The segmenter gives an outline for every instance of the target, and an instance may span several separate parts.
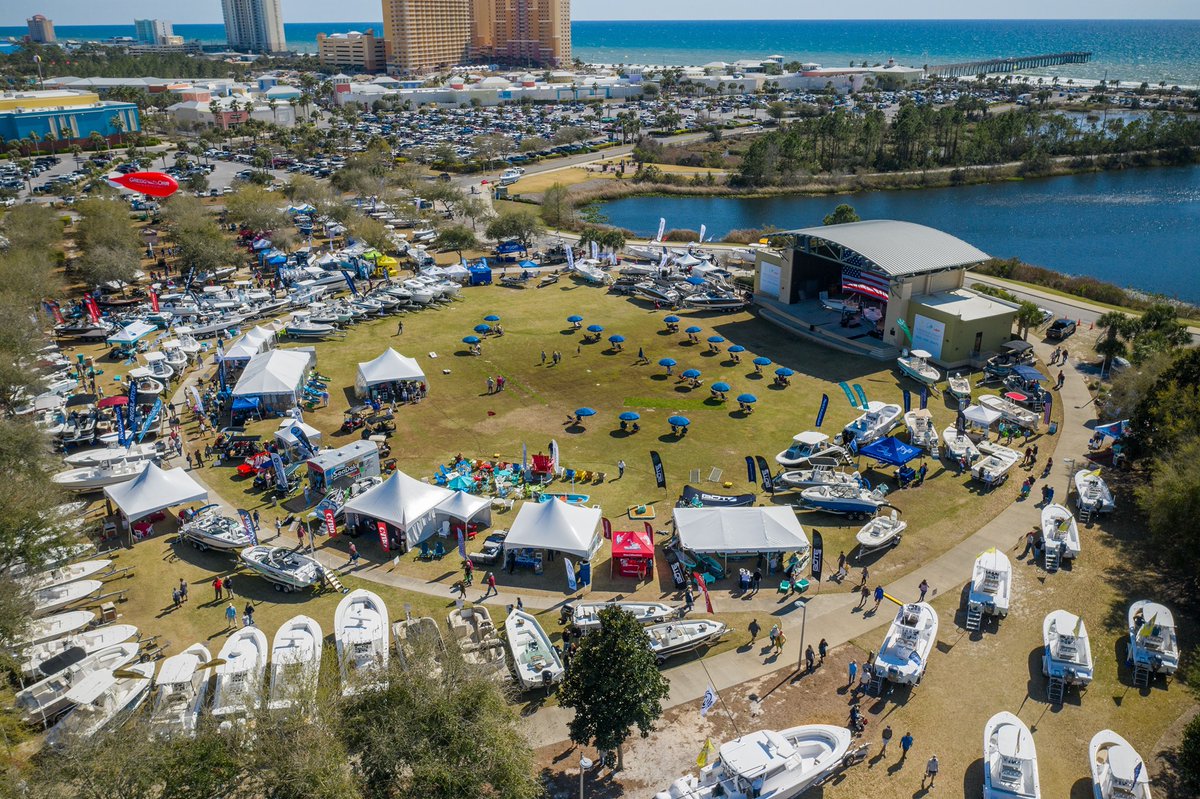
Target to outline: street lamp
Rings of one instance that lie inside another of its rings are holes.
[[[797,671],[801,671],[804,661],[804,643],[806,624],[808,598],[803,597],[796,600],[794,604],[802,610],[802,624],[799,645],[799,651],[797,667]]]
[[[580,770],[580,777],[579,798],[584,799],[584,778],[586,771],[593,767],[593,762],[581,753],[579,762]]]

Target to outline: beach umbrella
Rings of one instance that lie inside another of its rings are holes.
[[[596,415],[596,411],[589,407],[583,407],[575,410],[575,415],[579,417],[588,417]]]
[[[686,282],[692,285],[697,286],[703,285],[707,282],[704,278],[697,276],[689,276],[686,280]]]
[[[478,336],[470,335],[462,339],[463,343],[470,344],[479,344],[481,340]]]
[[[702,374],[700,370],[693,368],[691,368],[686,370],[681,373],[684,378],[694,379],[699,378]]]
[[[676,415],[669,417],[667,421],[671,425],[679,427],[686,427],[690,425],[690,420],[685,417]]]
[[[596,324],[588,326],[587,331],[593,333],[599,333],[603,331],[603,326]]]
[[[760,356],[753,359],[753,364],[760,366],[767,366],[771,364],[771,360],[765,357]]]
[[[718,335],[714,335],[707,338],[707,342],[715,344],[723,343],[725,340],[724,338]]]
[[[743,393],[736,398],[738,402],[747,404],[751,404],[756,403],[757,399],[755,395],[747,393]]]
[[[575,314],[567,317],[567,321],[574,324],[582,321],[583,317],[579,315]]]
[[[501,316],[494,314],[490,314],[484,317],[484,321],[489,322],[497,322],[501,320]]]
[[[658,365],[670,368],[676,365],[678,362],[671,358],[662,358],[658,363]]]
[[[630,411],[620,413],[618,418],[622,421],[636,421],[640,419],[640,414]]]
[[[789,377],[795,374],[794,370],[786,367],[780,367],[775,370],[775,374],[785,377]]]
[[[491,326],[487,324],[479,324],[473,328],[475,332],[481,334],[486,333],[491,331]]]
[[[614,334],[607,339],[612,343],[621,343],[625,341],[624,335]]]
[[[701,332],[702,328],[695,326],[691,326],[685,329],[685,333],[691,334],[695,334]]]
[[[677,316],[673,315],[669,315],[664,318],[663,322],[670,324],[678,323],[681,319]]]
[[[711,389],[718,392],[727,392],[731,391],[731,387],[727,382],[720,381],[712,384]]]
[[[735,344],[728,348],[728,352],[733,353],[741,353],[745,351],[745,346]]]

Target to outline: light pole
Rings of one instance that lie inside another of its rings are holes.
[[[581,753],[579,762],[580,772],[579,799],[584,799],[584,778],[586,771],[593,766],[593,762]]]
[[[804,643],[806,626],[807,606],[809,599],[803,597],[796,600],[794,604],[802,609],[802,624],[799,645],[799,653],[798,658],[797,671],[801,671],[804,661]]]

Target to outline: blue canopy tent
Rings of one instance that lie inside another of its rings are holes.
[[[901,467],[913,459],[920,456],[922,452],[920,448],[913,446],[893,437],[884,437],[861,448],[859,453],[881,463],[894,466]]]
[[[1122,420],[1114,422],[1098,425],[1094,429],[1095,432],[1114,439],[1115,440],[1122,438],[1130,430],[1130,424],[1129,420]]]
[[[469,284],[473,286],[480,285],[490,285],[492,282],[492,270],[485,264],[476,264],[468,267],[469,277]]]
[[[1040,373],[1036,368],[1026,365],[1018,365],[1013,368],[1013,373],[1018,376],[1021,380],[1028,382],[1044,382],[1049,379]]]

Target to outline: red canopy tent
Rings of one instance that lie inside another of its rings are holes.
[[[654,551],[653,531],[648,524],[644,531],[612,531],[612,570],[622,576],[644,579],[653,571]]]

